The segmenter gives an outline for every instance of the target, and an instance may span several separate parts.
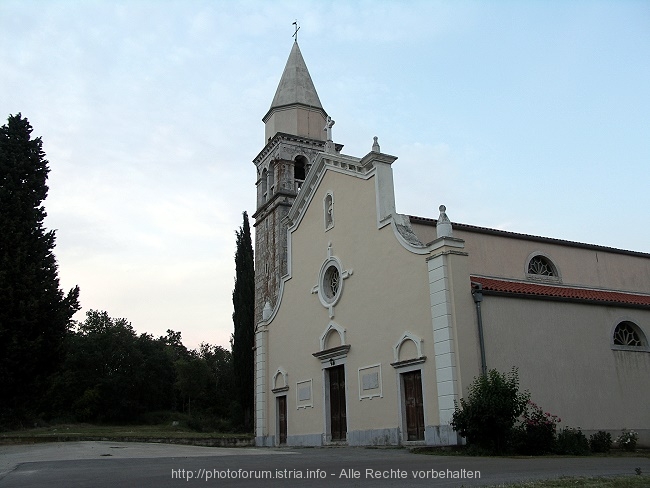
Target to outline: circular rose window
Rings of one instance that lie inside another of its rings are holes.
[[[342,292],[343,280],[341,265],[336,258],[331,257],[323,263],[319,275],[318,293],[321,303],[326,307],[330,307],[336,304],[339,299]]]
[[[338,268],[332,265],[327,268],[325,273],[322,285],[325,297],[330,301],[334,300],[336,297],[339,289],[340,283],[340,274]]]

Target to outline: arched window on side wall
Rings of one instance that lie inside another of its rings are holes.
[[[531,259],[528,265],[528,273],[530,274],[546,276],[552,277],[557,275],[554,267],[550,260],[543,256],[539,255]]]
[[[643,351],[650,351],[647,339],[644,333],[638,325],[631,321],[626,320],[618,323],[614,329],[612,339],[612,348],[620,350]]]
[[[557,267],[549,257],[541,253],[532,253],[528,258],[526,262],[526,278],[530,280],[559,283],[561,280],[561,276]]]

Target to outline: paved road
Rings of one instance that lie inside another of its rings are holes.
[[[182,486],[269,487],[390,487],[423,486],[440,488],[495,485],[499,483],[564,476],[608,476],[632,474],[637,466],[645,473],[650,473],[650,458],[492,458],[416,455],[401,449],[331,448],[293,449],[219,448],[157,444],[101,442],[67,442],[35,445],[0,446],[0,487],[116,487],[178,487]]]

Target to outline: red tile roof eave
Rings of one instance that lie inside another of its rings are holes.
[[[618,301],[610,301],[570,297],[566,297],[542,295],[497,291],[487,290],[483,290],[483,295],[530,299],[565,302],[588,304],[606,306],[614,306],[624,308],[646,309],[650,310],[650,305]]]
[[[502,296],[506,297],[535,299],[579,303],[642,309],[650,309],[650,295],[644,295],[629,293],[580,288],[573,288],[565,286],[551,285],[504,280],[471,276],[471,282],[481,283],[483,295]]]

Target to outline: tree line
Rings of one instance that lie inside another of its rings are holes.
[[[198,350],[189,350],[181,343],[181,333],[168,330],[166,335],[155,338],[146,332],[138,335],[126,319],[109,317],[107,312],[90,310],[84,321],[75,325],[63,341],[64,357],[60,369],[53,374],[42,407],[49,411],[49,417],[63,420],[89,422],[135,422],[156,423],[166,420],[172,412],[186,414],[190,425],[198,429],[232,428],[238,406],[234,403],[233,387],[232,354],[222,347],[203,343]]]
[[[243,214],[244,222],[237,234],[236,281],[233,293],[235,330],[231,343],[233,353],[223,347],[204,343],[196,350],[189,350],[182,343],[180,333],[171,330],[157,338],[147,333],[137,334],[127,319],[110,317],[106,311],[89,310],[83,322],[73,322],[72,317],[80,308],[78,286],[65,293],[59,287],[58,268],[54,254],[55,232],[44,228],[45,209],[43,203],[48,193],[47,180],[49,164],[42,149],[42,140],[31,136],[32,128],[27,119],[17,113],[0,130],[0,429],[32,425],[38,421],[163,423],[172,418],[182,418],[195,430],[250,430],[252,426],[253,365],[252,360],[254,287],[252,248],[247,213]]]

